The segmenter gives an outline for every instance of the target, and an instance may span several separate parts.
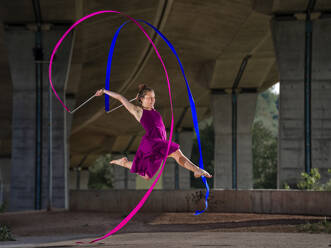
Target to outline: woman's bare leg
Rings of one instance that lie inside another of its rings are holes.
[[[132,166],[132,161],[127,161],[129,160],[125,157],[115,160],[110,161],[110,164],[116,164],[129,169],[130,170]]]
[[[178,164],[187,169],[193,172],[195,177],[197,178],[203,176],[210,178],[212,177],[208,172],[202,169],[194,164],[182,153],[180,149],[178,149],[178,150],[171,154],[169,156],[174,158]]]
[[[126,168],[130,170],[132,166],[133,161],[127,161],[129,160],[125,157],[123,157],[123,158],[115,160],[110,161],[110,164],[116,164]],[[136,175],[138,175],[142,177],[142,178],[146,180],[149,180],[152,179],[147,176],[149,175],[142,176],[138,174]]]

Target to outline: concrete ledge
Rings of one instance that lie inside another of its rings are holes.
[[[211,189],[208,201],[209,206],[207,212],[257,213],[278,214],[292,214],[315,215],[331,216],[331,192],[317,191],[285,190],[233,190]],[[97,211],[126,212],[131,211],[143,197],[147,190],[121,190],[70,190],[70,210]],[[206,190],[194,189],[196,190],[153,190],[144,205],[139,211],[148,212],[193,212],[204,209],[204,199]]]

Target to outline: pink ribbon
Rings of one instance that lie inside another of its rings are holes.
[[[96,15],[106,13],[117,13],[122,15],[133,21],[142,31],[145,35],[153,47],[155,52],[159,59],[162,65],[165,72],[167,82],[170,101],[171,113],[171,124],[169,140],[167,149],[167,153],[163,161],[162,168],[154,182],[135,208],[130,212],[128,216],[123,219],[117,226],[105,235],[97,239],[91,241],[88,243],[92,243],[104,239],[120,230],[123,226],[127,224],[130,219],[136,214],[143,205],[149,196],[160,177],[163,171],[166,160],[167,159],[170,146],[172,140],[173,128],[173,120],[174,122],[173,114],[173,110],[171,92],[169,79],[167,71],[164,63],[155,45],[147,33],[144,29],[136,20],[129,16],[120,12],[111,10],[105,10],[101,11],[94,12],[82,18],[77,21],[68,29],[57,43],[53,51],[50,59],[49,68],[49,80],[53,91],[56,96],[64,108],[69,112],[71,111],[68,108],[61,100],[54,88],[51,80],[52,64],[54,56],[58,48],[64,39],[72,29],[80,23],[89,18]],[[79,243],[84,243],[82,242],[76,242]]]

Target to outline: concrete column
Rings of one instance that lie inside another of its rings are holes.
[[[5,38],[8,51],[10,71],[13,84],[12,149],[11,183],[10,196],[10,211],[30,210],[35,209],[35,168],[36,164],[35,160],[36,146],[36,95],[35,91],[36,83],[35,63],[34,59],[33,50],[35,46],[35,33],[27,30],[17,30],[11,29],[5,31]],[[64,153],[64,121],[63,108],[53,94],[53,208],[64,208],[69,205],[66,202],[66,183]],[[49,122],[48,117],[48,87],[49,83],[48,76],[48,63],[44,63],[42,72],[43,80],[43,124],[42,171],[42,208],[47,208],[48,192],[48,148],[49,144],[48,129]],[[57,52],[53,65],[52,76],[54,86],[62,100],[64,99],[63,91],[68,67],[72,38],[70,33]],[[66,30],[65,26],[64,28],[43,32],[42,38],[43,46],[44,60],[48,61],[52,51],[56,43]]]
[[[215,161],[214,176],[214,187],[219,188],[232,189],[232,104],[232,95],[216,94],[212,94],[212,110],[214,123],[215,139],[215,153],[214,157]],[[253,177],[252,142],[251,129],[255,114],[256,103],[257,97],[257,93],[243,93],[238,95],[237,116],[237,183],[238,189],[251,189],[253,186]]]
[[[76,179],[77,175],[76,174],[76,170],[72,169],[70,170],[69,171],[69,190],[75,190],[76,188]]]
[[[10,175],[11,159],[9,158],[0,158],[0,205],[3,204],[7,204],[7,208],[8,206],[9,201],[10,185]]]
[[[128,181],[127,184],[127,189],[136,189],[136,179],[137,175],[134,173],[130,173],[129,170],[118,165],[112,165],[114,169],[114,189],[125,189],[125,180],[126,176]],[[135,154],[130,154],[132,153],[128,154],[128,159],[129,161],[133,161],[134,157]],[[116,156],[112,156],[112,160],[121,158],[125,155],[114,155]]]
[[[283,188],[285,182],[294,187],[298,181],[302,179],[300,173],[305,171],[304,156],[304,77],[305,55],[305,21],[293,20],[282,21],[278,20],[271,20],[271,28],[280,78],[279,152],[278,167],[278,187]],[[327,181],[327,168],[330,168],[331,160],[331,103],[330,99],[331,91],[331,73],[330,69],[331,59],[331,49],[330,45],[331,37],[331,19],[319,19],[313,20],[312,56],[311,110],[312,118],[311,122],[312,154],[312,168],[319,168],[323,182]]]
[[[163,173],[163,189],[175,189],[175,167],[178,166],[179,172],[179,189],[189,189],[190,187],[190,173],[193,173],[188,170],[177,164],[177,163],[174,159],[169,157],[167,160]],[[189,159],[191,159],[191,155],[193,143],[193,132],[191,131],[182,131],[180,132],[179,133],[179,140],[178,142],[180,146],[180,149],[185,156]]]
[[[179,134],[179,140],[180,148],[183,154],[189,159],[191,159],[191,156],[193,144],[193,132],[191,131],[181,131]],[[190,189],[191,187],[190,177],[190,173],[194,173],[188,170],[177,164],[176,166],[180,167],[179,168],[179,189]],[[199,166],[199,163],[195,165]]]
[[[127,175],[128,185],[128,189],[136,189],[136,181],[137,175],[133,173],[130,173],[128,169],[127,168],[127,172],[125,172]],[[133,161],[135,155],[134,153],[130,153],[129,155],[128,153],[128,159],[129,161]]]
[[[87,190],[88,188],[89,172],[90,171],[86,169],[82,170],[77,170],[77,168],[74,169],[69,172],[70,182],[69,189],[76,190],[76,189],[83,190]],[[77,180],[79,180],[79,188],[77,186]],[[78,178],[79,176],[79,179]]]
[[[65,201],[65,209],[69,209],[70,197],[70,189],[75,189],[75,186],[71,186],[76,182],[73,178],[72,173],[74,173],[73,170],[70,170],[70,155],[69,157],[70,149],[70,133],[72,125],[73,115],[69,114],[65,111],[64,110],[63,115],[65,125],[64,130],[64,143],[63,141],[64,147],[64,166],[66,174],[65,175],[65,186],[66,190]],[[75,106],[76,102],[76,98],[71,95],[67,96],[66,94],[65,102],[64,102],[67,107],[71,110],[73,110]],[[68,82],[67,81],[64,87],[65,89],[64,91],[66,92],[66,86]]]
[[[172,158],[168,157],[165,165],[164,168],[162,176],[163,182],[162,188],[165,189],[175,189],[175,167],[177,166],[177,162]]]
[[[112,165],[113,167],[113,174],[114,172],[113,183],[114,189],[124,189],[125,187],[125,180],[124,182],[125,172],[123,172],[127,169],[117,165]],[[119,154],[117,155],[113,155],[111,156],[111,160],[113,160],[118,159],[123,157],[123,155]]]

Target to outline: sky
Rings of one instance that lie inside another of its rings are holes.
[[[278,82],[271,87],[271,91],[276,94],[279,94],[279,82]]]

